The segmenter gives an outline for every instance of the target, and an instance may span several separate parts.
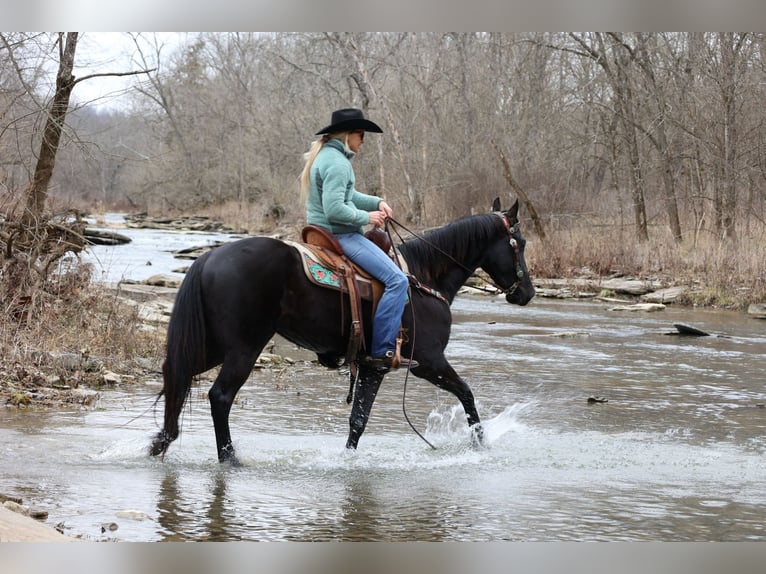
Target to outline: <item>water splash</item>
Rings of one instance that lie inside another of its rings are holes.
[[[444,446],[457,443],[462,444],[471,444],[471,431],[468,427],[465,413],[459,404],[444,412],[432,411],[428,416],[426,432],[426,437],[437,445]],[[520,432],[526,428],[524,424],[519,421],[519,415],[532,404],[527,402],[508,406],[501,412],[482,421],[482,425],[484,433],[485,445],[490,446],[497,442],[509,432]]]

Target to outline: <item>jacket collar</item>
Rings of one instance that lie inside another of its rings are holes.
[[[328,141],[325,145],[333,148],[339,151],[345,155],[349,160],[355,156],[355,153],[345,146],[343,142],[337,138],[333,138]]]

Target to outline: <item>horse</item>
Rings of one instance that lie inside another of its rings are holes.
[[[230,435],[229,414],[236,394],[247,380],[260,353],[275,334],[316,354],[321,365],[337,368],[342,365],[348,346],[350,314],[348,296],[342,301],[337,292],[313,283],[305,275],[298,250],[287,242],[259,235],[226,243],[200,256],[189,268],[177,294],[167,331],[166,354],[162,368],[164,385],[156,400],[164,397],[164,426],[151,441],[150,455],[163,457],[179,433],[179,419],[194,377],[221,364],[220,371],[208,393],[219,462],[240,465]],[[503,212],[497,198],[490,212],[465,217],[398,244],[398,255],[406,262],[412,287],[401,325],[408,335],[400,354],[417,362],[410,372],[453,394],[463,406],[473,441],[482,442],[483,435],[473,393],[444,357],[452,322],[450,306],[461,287],[479,267],[485,271],[509,303],[524,306],[536,295],[524,258],[525,242],[518,223],[519,200]],[[346,448],[355,450],[366,426],[377,392],[386,373],[357,361],[357,377],[351,381],[353,394]],[[371,303],[363,302],[363,324],[372,326]],[[369,349],[371,329],[365,329],[364,339]]]

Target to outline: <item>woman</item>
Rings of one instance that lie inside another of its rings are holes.
[[[312,143],[310,150],[304,156],[306,161],[301,176],[301,193],[306,202],[307,223],[320,226],[332,232],[350,259],[384,284],[385,288],[374,317],[371,347],[363,362],[384,371],[401,366],[394,361],[397,337],[406,300],[408,281],[405,275],[381,249],[363,235],[363,226],[370,224],[380,228],[393,213],[391,207],[381,198],[359,192],[355,188],[355,175],[350,161],[361,147],[366,132],[382,133],[382,128],[364,117],[362,110],[347,108],[334,111],[331,116],[331,124],[315,133],[320,137]],[[414,367],[415,363],[402,360],[401,363]]]

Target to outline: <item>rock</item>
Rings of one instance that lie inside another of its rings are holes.
[[[86,228],[83,233],[87,243],[94,245],[109,245],[107,246],[126,244],[132,242],[131,238],[114,232],[108,231],[90,229]]]
[[[110,284],[106,285],[107,288],[117,291],[122,297],[131,299],[138,302],[151,301],[159,298],[173,302],[177,293],[177,288],[165,287],[122,281],[118,284]]]
[[[674,323],[679,335],[696,336],[710,336],[710,333],[703,331],[691,326],[684,324],[678,323]]]
[[[609,311],[629,311],[634,312],[638,311],[645,312],[651,312],[664,310],[666,306],[662,304],[652,303],[637,303],[639,304],[625,305],[615,306],[609,308]]]
[[[181,279],[176,278],[171,276],[162,274],[157,274],[159,275],[154,275],[142,281],[142,283],[146,285],[170,288],[178,288],[181,283]]]
[[[608,303],[618,304],[632,304],[632,301],[624,299],[611,297],[602,295],[599,295],[595,297],[596,300]]]
[[[22,505],[22,498],[14,496],[4,494],[0,493],[0,502],[3,502],[10,501],[20,505],[21,503]]]
[[[153,519],[145,512],[138,510],[124,510],[115,512],[115,515],[120,518],[138,521],[151,520]]]
[[[149,371],[157,373],[162,373],[162,358],[156,358],[136,357],[133,359],[138,368],[144,371]]]
[[[495,290],[484,289],[477,287],[469,286],[465,285],[458,290],[458,295],[462,295],[466,294],[473,295],[492,295],[498,292]]]
[[[688,291],[688,286],[673,286],[642,295],[640,299],[645,302],[654,303],[669,303],[674,301],[681,295]]]
[[[61,383],[61,377],[58,375],[52,374],[54,375],[47,375],[45,378],[45,382],[47,386],[53,386],[60,385]]]
[[[49,515],[48,511],[41,509],[37,508],[29,509],[29,516],[37,520],[47,520]]]
[[[643,295],[661,287],[659,282],[647,280],[615,278],[604,281],[600,283],[601,289],[608,289],[617,293],[622,293],[634,295]]]
[[[15,502],[11,500],[7,500],[3,503],[3,507],[16,513],[25,516],[29,516],[29,509],[25,506],[19,503]]]
[[[82,370],[88,372],[99,372],[103,367],[101,360],[90,356],[86,353],[65,353],[53,352],[33,351],[31,354],[33,360],[38,364],[55,366],[70,371]]]
[[[571,291],[575,289],[584,290],[589,290],[595,293],[599,293],[605,290],[618,294],[642,295],[661,288],[660,281],[621,278],[613,278],[604,280],[585,278],[552,279],[542,278],[535,278],[533,281],[535,286],[544,289],[567,289]]]
[[[590,336],[590,333],[586,331],[564,331],[552,333],[548,336],[562,338],[573,337],[586,336]]]
[[[573,299],[591,298],[596,297],[594,293],[579,291],[573,291],[567,287],[558,289],[556,288],[536,288],[537,296],[546,298],[565,299]]]
[[[80,388],[72,390],[72,395],[76,398],[78,403],[85,406],[89,406],[95,404],[100,398],[100,393],[91,389]]]
[[[156,302],[140,305],[138,309],[138,315],[141,320],[145,322],[156,323],[168,323],[172,311],[173,305],[170,303],[162,301],[154,301]]]
[[[747,311],[748,315],[755,316],[753,317],[759,318],[766,319],[766,304],[750,304]]]
[[[178,259],[187,259],[194,260],[206,252],[211,250],[224,244],[222,241],[216,241],[208,245],[198,246],[180,249],[180,250],[173,251],[174,257]]]
[[[101,533],[105,533],[108,531],[113,532],[119,529],[119,527],[117,523],[113,522],[108,522],[110,523],[102,523],[101,526]]]
[[[217,232],[240,233],[247,233],[246,230],[229,226],[220,221],[212,220],[205,216],[179,216],[178,218],[158,217],[151,217],[144,213],[138,213],[125,216],[125,225],[129,228],[143,228],[162,229],[184,231],[200,231]]]
[[[107,385],[118,385],[122,383],[122,379],[120,375],[110,371],[105,371],[101,376],[101,383]]]

